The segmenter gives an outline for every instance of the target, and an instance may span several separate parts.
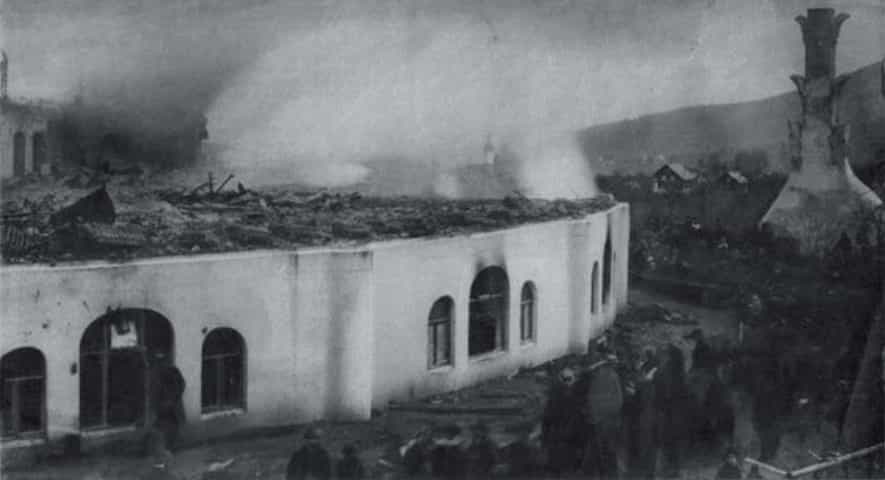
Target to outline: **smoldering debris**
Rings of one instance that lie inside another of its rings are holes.
[[[267,249],[294,249],[314,246],[355,244],[383,240],[453,235],[498,229],[520,224],[567,218],[577,218],[614,206],[614,198],[608,195],[580,200],[540,200],[527,198],[517,193],[503,199],[459,200],[425,197],[366,197],[359,194],[322,191],[301,191],[284,187],[247,188],[241,181],[232,187],[232,176],[224,176],[218,185],[212,178],[204,184],[173,187],[156,178],[113,178],[95,190],[69,189],[60,181],[28,186],[27,194],[4,197],[2,208],[2,261],[7,264],[38,263],[95,259],[120,260],[147,257]]]

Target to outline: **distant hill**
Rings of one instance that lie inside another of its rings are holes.
[[[664,161],[679,162],[693,167],[702,158],[721,151],[724,159],[732,159],[737,150],[764,149],[768,154],[772,170],[787,171],[788,163],[784,149],[787,138],[787,120],[798,118],[800,106],[797,93],[791,92],[756,101],[734,104],[689,107],[618,122],[590,127],[577,133],[581,148],[598,172],[607,173],[615,169],[625,172],[650,172]],[[857,171],[885,160],[885,99],[881,91],[881,65],[877,63],[853,72],[845,87],[840,105],[841,122],[851,124],[850,153],[852,163]]]

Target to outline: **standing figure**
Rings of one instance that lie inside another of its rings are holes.
[[[287,467],[287,480],[327,480],[331,478],[331,460],[327,451],[320,443],[319,433],[312,427],[307,429],[304,435],[305,444],[295,451],[291,457]]]
[[[736,451],[730,448],[726,453],[725,459],[723,464],[718,471],[716,479],[742,479],[742,473]]]
[[[622,446],[622,425],[623,389],[620,377],[616,369],[616,358],[612,355],[604,356],[594,348],[590,349],[589,356],[592,363],[588,369],[589,382],[585,399],[585,405],[588,437],[583,460],[583,471],[594,478],[618,478],[625,470],[624,452]]]
[[[659,368],[656,351],[650,349],[645,352],[644,358],[639,365],[633,402],[635,406],[632,421],[634,425],[632,442],[633,450],[630,462],[637,477],[642,478],[654,478],[658,454],[658,437],[657,433],[658,414],[656,402],[656,378]]]
[[[694,413],[688,410],[690,396],[686,380],[684,359],[682,351],[674,345],[670,344],[666,349],[665,360],[660,372],[655,377],[656,390],[657,420],[657,439],[660,446],[662,457],[662,467],[661,476],[667,478],[680,477],[682,447],[688,435],[687,417]]]
[[[152,429],[160,433],[166,449],[170,451],[175,449],[181,426],[185,420],[182,398],[186,386],[184,378],[177,367],[173,365],[166,353],[158,351],[153,354],[149,367],[150,371],[150,403],[151,409],[149,423]]]
[[[583,398],[576,372],[570,368],[564,368],[550,386],[541,426],[541,442],[547,458],[547,468],[552,475],[559,475],[573,472],[579,468],[582,451],[586,442],[584,425],[585,421],[581,413]]]

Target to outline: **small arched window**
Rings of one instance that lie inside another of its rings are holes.
[[[532,342],[536,340],[536,290],[533,282],[527,282],[523,285],[521,294],[520,321],[520,338],[523,343]]]
[[[26,135],[22,132],[16,132],[13,137],[13,176],[22,176],[26,174],[26,159],[25,155],[26,143]]]
[[[47,160],[47,144],[45,135],[41,132],[37,132],[32,135],[32,150],[33,170],[39,174],[42,173],[42,169]]]
[[[602,292],[602,299],[603,305],[608,305],[610,300],[612,280],[613,280],[613,257],[611,237],[611,233],[609,229],[604,246],[603,257],[603,269]]]
[[[0,400],[2,404],[2,437],[7,438],[15,438],[42,434],[45,429],[45,360],[43,355],[38,349],[28,347],[14,350],[4,355],[0,361],[0,384],[2,384],[2,396]]]
[[[245,408],[245,376],[246,370],[245,353],[245,344],[239,333],[230,328],[218,328],[211,331],[204,340],[202,351],[201,404],[203,413],[241,408]]]
[[[452,364],[452,318],[454,301],[449,297],[442,297],[435,302],[431,308],[428,320],[428,361],[429,369]]]

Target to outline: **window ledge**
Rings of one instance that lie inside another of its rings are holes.
[[[100,438],[121,433],[134,432],[137,430],[137,426],[133,425],[127,425],[129,426],[115,427],[92,427],[88,429],[81,430],[81,436],[87,438]]]
[[[469,359],[470,363],[480,363],[485,362],[492,361],[507,354],[509,351],[502,349],[492,351],[480,354],[473,356]]]
[[[528,348],[534,347],[537,343],[537,341],[533,339],[529,339],[531,340],[525,340],[521,341],[521,348],[525,349]]]
[[[212,420],[212,419],[229,417],[238,416],[245,414],[245,410],[242,408],[235,407],[227,409],[219,410],[201,413],[201,420]]]
[[[12,448],[20,448],[46,444],[46,439],[42,436],[35,436],[31,437],[25,436],[20,437],[8,437],[2,439],[2,445],[3,449]]]
[[[445,365],[436,366],[428,368],[428,373],[433,374],[448,374],[454,370],[454,366],[451,364],[447,364]]]

